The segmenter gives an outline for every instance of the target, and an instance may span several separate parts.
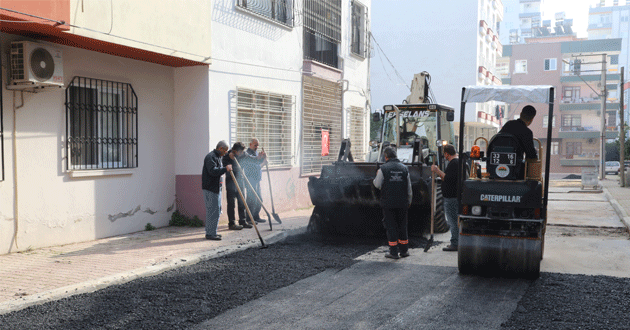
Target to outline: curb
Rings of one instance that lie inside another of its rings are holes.
[[[619,217],[621,221],[625,226],[628,231],[630,232],[630,218],[625,210],[609,192],[606,187],[603,187],[605,197],[606,197]]]
[[[58,300],[79,294],[90,293],[115,285],[124,284],[140,278],[157,275],[166,271],[195,264],[203,261],[219,257],[240,251],[260,246],[260,241],[257,239],[247,239],[248,244],[240,243],[224,246],[208,251],[188,256],[165,261],[157,264],[97,279],[63,287],[27,296],[18,300],[8,301],[0,304],[0,315],[6,314],[32,306]],[[290,236],[298,235],[306,232],[306,226],[293,229],[273,233],[263,238],[267,245],[278,243]]]

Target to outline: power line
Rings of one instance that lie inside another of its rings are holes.
[[[397,70],[392,63],[383,50],[378,42],[377,42],[372,33],[370,33],[370,37],[373,39],[376,44],[378,48],[383,55],[387,60],[391,66],[394,70],[394,71],[403,84],[405,84],[410,91],[411,89],[409,85],[408,85]]]

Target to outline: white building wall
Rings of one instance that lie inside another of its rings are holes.
[[[183,212],[203,218],[205,214],[200,186],[201,165],[205,154],[213,149],[219,140],[226,140],[230,145],[238,141],[232,140],[234,119],[231,114],[235,111],[237,87],[294,96],[295,103],[292,117],[293,125],[291,154],[293,155],[290,168],[274,169],[270,172],[276,210],[285,210],[308,206],[310,202],[307,189],[307,178],[300,175],[303,62],[302,0],[294,1],[294,27],[289,27],[252,13],[237,6],[234,0],[216,0],[213,7],[212,26],[213,59],[208,71],[207,139],[192,140],[185,138],[176,140],[177,148],[193,148],[187,154],[191,163],[177,167],[177,193],[182,202]],[[342,5],[342,42],[339,49],[347,90],[344,94],[343,105],[344,110],[351,106],[366,107],[368,89],[369,60],[350,55],[350,17],[351,0],[343,0]],[[264,173],[261,185],[262,196],[268,207],[270,197],[267,179]],[[369,131],[367,126],[369,114],[366,110],[365,140],[368,140]],[[361,2],[369,11],[371,0]],[[331,153],[336,151],[339,146],[331,146]]]
[[[5,127],[5,156],[6,180],[0,184],[0,253],[89,240],[143,230],[147,222],[157,227],[167,225],[175,200],[174,131],[173,120],[174,88],[172,68],[58,45],[54,46],[62,49],[64,61],[64,82],[66,86],[75,75],[128,83],[132,85],[138,97],[139,143],[138,168],[125,171],[126,175],[107,175],[110,171],[96,171],[106,174],[73,179],[66,170],[65,155],[66,125],[65,88],[37,93],[24,93],[24,103],[16,112],[17,136],[11,134],[13,123],[13,93],[17,98],[16,104],[20,107],[22,93],[5,90],[6,78],[3,66],[2,85]],[[17,40],[16,36],[2,34],[2,55],[7,50],[11,41]],[[14,210],[14,186],[17,182],[17,220]],[[17,174],[12,171],[14,158],[17,163]],[[17,146],[15,154],[11,147],[15,137]],[[17,223],[17,243],[13,238]]]
[[[211,63],[211,15],[214,0],[168,0],[150,1],[128,0],[96,1],[70,0],[71,23],[82,28],[70,28],[71,33],[95,39],[142,49],[154,52],[207,63]]]
[[[372,109],[369,87],[369,70],[370,60],[369,55],[362,57],[352,53],[351,48],[352,41],[351,18],[352,1],[344,1],[342,9],[342,39],[340,55],[343,59],[343,79],[348,81],[345,89],[343,103],[344,115],[344,119],[348,118],[348,111],[352,106],[364,109],[366,117],[364,131],[364,141],[369,143],[369,124],[370,120],[369,116]],[[370,14],[371,4],[371,0],[361,0],[360,3],[365,6]],[[347,130],[349,125],[342,125],[345,130],[343,137],[348,139],[349,133]],[[371,42],[368,35],[365,39],[368,46]],[[370,29],[369,18],[366,23],[368,32]],[[337,150],[338,146],[334,146],[333,151]],[[351,141],[354,146],[357,141]]]

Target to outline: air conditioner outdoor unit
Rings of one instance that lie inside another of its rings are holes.
[[[11,42],[10,61],[10,80],[9,87],[18,88],[27,88],[52,86],[63,87],[63,58],[61,50],[47,45],[26,41]]]

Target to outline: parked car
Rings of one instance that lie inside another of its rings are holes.
[[[608,161],[607,163],[606,161],[605,173],[608,174],[619,174],[620,168],[620,163],[617,161]]]

